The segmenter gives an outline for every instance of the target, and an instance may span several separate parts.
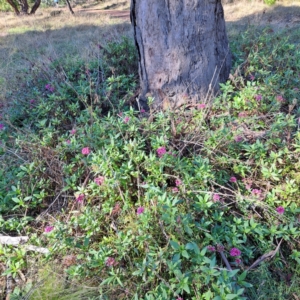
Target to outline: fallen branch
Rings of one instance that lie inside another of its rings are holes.
[[[277,246],[276,249],[269,252],[263,255],[254,262],[251,266],[246,269],[246,271],[248,271],[256,267],[262,262],[267,259],[271,259],[275,256],[279,249],[283,239],[281,239],[281,240]]]
[[[25,244],[27,241],[28,243],[29,237],[27,236],[11,237],[9,236],[0,236],[0,244],[3,245],[10,245],[17,246],[21,244]],[[32,245],[25,245],[24,248],[27,251],[31,251],[38,252],[44,254],[48,254],[51,252],[46,248],[40,247]]]
[[[224,262],[226,266],[227,270],[232,271],[232,269],[226,257],[223,252],[223,251],[218,252],[220,253],[221,257]]]
[[[2,236],[1,234],[0,239],[0,244],[5,245],[10,245],[17,246],[17,245],[26,243],[29,239],[29,237],[27,236],[12,237],[8,236]]]
[[[50,252],[47,248],[35,246],[33,245],[27,245],[24,247],[26,251],[32,251],[44,254],[49,254]]]

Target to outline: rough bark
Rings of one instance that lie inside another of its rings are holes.
[[[20,12],[16,4],[13,0],[6,0],[8,4],[12,7],[16,15],[19,15],[20,13]]]
[[[16,14],[16,15],[20,15],[20,13],[25,14],[25,15],[28,14],[29,7],[28,2],[27,0],[17,0],[19,1],[11,0],[6,0],[11,6],[14,10]],[[39,7],[41,3],[41,0],[36,0],[30,11],[30,14],[34,14]]]
[[[39,7],[41,3],[41,0],[36,0],[34,4],[31,9],[30,14],[35,14],[36,11]]]
[[[134,31],[134,36],[139,56],[139,70],[141,89],[140,101],[144,101],[149,94],[154,97],[156,106],[169,106],[176,107],[188,102],[194,103],[207,101],[218,92],[219,83],[227,80],[231,65],[231,57],[229,49],[221,0],[131,0],[131,20]]]
[[[28,14],[29,4],[28,6],[28,1],[26,0],[19,0],[19,3],[21,7],[21,12],[24,14]]]

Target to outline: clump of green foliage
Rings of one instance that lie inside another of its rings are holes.
[[[11,7],[6,0],[0,0],[0,12],[7,12],[12,11],[12,8]]]
[[[275,4],[276,2],[276,0],[264,0],[264,3],[271,6]]]
[[[299,204],[300,188],[299,154],[300,144],[299,123],[299,48],[282,35],[267,31],[260,33],[249,30],[232,43],[236,70],[231,80],[221,86],[222,93],[210,103],[200,103],[196,106],[176,111],[146,112],[131,101],[136,87],[136,55],[131,40],[99,46],[93,59],[88,64],[81,61],[48,61],[47,73],[35,67],[27,83],[31,88],[23,107],[13,106],[4,119],[0,133],[1,145],[1,159],[8,163],[1,168],[0,191],[0,226],[6,234],[28,234],[32,244],[47,247],[51,253],[44,260],[60,260],[68,281],[79,282],[88,279],[97,290],[93,299],[259,299],[288,299],[292,294],[300,292],[299,277],[300,252],[296,249],[299,237]],[[0,261],[4,259],[8,267],[5,273],[17,277],[20,271],[25,272],[34,261],[34,253],[29,258],[26,250],[0,246]],[[247,271],[256,259],[274,250],[279,247],[271,261],[263,261],[254,268]],[[262,289],[259,277],[268,282],[273,277],[272,285],[268,290]],[[29,292],[25,288],[18,291],[18,296]],[[82,299],[75,293],[73,299]]]

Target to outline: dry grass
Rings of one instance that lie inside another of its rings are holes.
[[[84,60],[88,60],[91,53],[100,44],[105,44],[106,41],[112,41],[120,39],[120,35],[128,35],[131,29],[128,21],[121,18],[114,18],[91,11],[85,12],[78,10],[74,17],[66,10],[62,10],[60,15],[53,17],[50,16],[50,12],[56,9],[40,9],[37,14],[33,16],[16,17],[11,13],[0,13],[0,103],[4,101],[8,92],[15,91],[18,87],[18,76],[25,70],[31,67],[33,62],[40,65],[49,62],[49,58],[56,59],[64,57],[70,59],[79,57]]]
[[[300,24],[300,0],[282,1],[278,1],[276,5],[272,6],[268,6],[261,1],[252,1],[243,0],[230,4],[224,5],[225,17],[227,22],[233,22],[244,25],[272,25],[279,28],[282,27],[286,27],[286,25],[292,26],[296,26]]]

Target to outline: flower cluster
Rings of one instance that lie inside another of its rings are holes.
[[[238,117],[242,118],[247,116],[247,112],[240,112],[238,115]]]
[[[232,183],[236,183],[237,182],[237,178],[233,176],[228,180]]]
[[[210,245],[208,247],[207,245],[207,250],[211,252],[216,252],[216,248],[214,246]]]
[[[118,264],[116,260],[112,257],[108,257],[105,264],[107,265],[105,266],[111,267],[116,266]]]
[[[261,101],[262,100],[262,96],[263,95],[259,94],[255,96],[255,100],[257,101]]]
[[[82,152],[83,155],[87,155],[91,152],[90,151],[89,147],[84,147],[81,152]]]
[[[285,100],[282,95],[277,95],[276,98],[277,101],[280,102],[284,102]]]
[[[250,192],[255,196],[256,196],[260,197],[262,193],[263,192],[259,189],[254,189]]]
[[[48,233],[54,230],[54,226],[47,226],[44,228],[44,232],[47,233]]]
[[[165,147],[161,147],[157,149],[157,153],[160,158],[164,156],[166,153],[167,152]]]
[[[55,90],[55,88],[50,84],[46,84],[45,87],[46,91],[47,89],[48,91],[53,93]]]
[[[213,201],[215,202],[220,201],[220,195],[216,193],[213,195]]]
[[[84,194],[78,194],[80,195],[76,196],[76,201],[79,203],[83,203],[85,196]]]
[[[234,138],[235,142],[239,142],[243,141],[243,137],[238,135],[239,136],[235,136]]]
[[[282,206],[280,206],[276,208],[277,213],[279,214],[283,214],[285,210]]]
[[[182,182],[180,179],[176,179],[175,182],[175,184],[177,187],[181,185],[182,183]]]
[[[140,207],[138,207],[137,212],[138,216],[139,215],[143,213],[144,213],[145,208],[142,206]]]
[[[241,251],[237,248],[232,248],[230,251],[230,255],[234,257],[239,256],[241,255]]]
[[[200,104],[198,104],[197,107],[199,110],[202,109],[204,109],[206,106],[206,104],[202,103]]]
[[[102,185],[104,181],[104,177],[103,176],[99,176],[95,178],[94,181],[98,186]]]

